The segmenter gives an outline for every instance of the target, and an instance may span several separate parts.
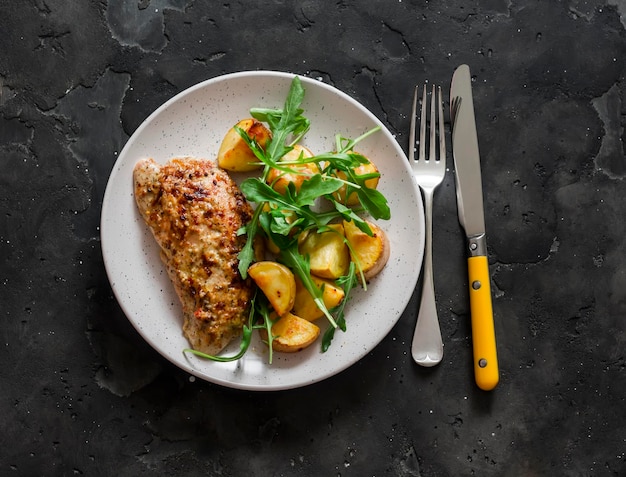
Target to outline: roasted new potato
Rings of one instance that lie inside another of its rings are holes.
[[[293,273],[285,266],[277,262],[271,261],[261,261],[253,263],[248,269],[248,274],[265,295],[275,312],[280,316],[289,312],[292,308],[295,300],[296,290],[296,285]]]
[[[320,333],[320,328],[309,321],[291,313],[288,313],[280,317],[273,314],[271,318],[276,320],[272,326],[272,333],[274,337],[272,347],[274,351],[281,352],[291,353],[300,351],[313,343],[318,337]],[[263,340],[268,341],[267,330],[261,329],[260,333]]]
[[[292,162],[295,164],[284,164],[290,168],[300,173],[296,173],[286,172],[273,168],[269,172],[266,181],[272,188],[283,195],[287,187],[290,182],[294,184],[296,190],[299,190],[302,183],[320,171],[314,163],[299,163],[297,162],[301,154],[306,158],[313,157],[313,153],[306,147],[296,144],[291,151],[284,155],[281,162]]]
[[[296,315],[307,320],[312,321],[325,315],[315,302],[312,296],[304,286],[298,277],[296,277],[296,295],[292,311]],[[343,289],[330,280],[312,276],[312,279],[318,288],[322,289],[322,299],[327,309],[332,309],[341,303],[345,296]]]
[[[226,170],[238,172],[245,172],[255,170],[261,167],[258,159],[245,141],[234,128],[229,129],[222,141],[221,145],[218,152],[218,166]],[[264,124],[257,120],[252,118],[247,118],[238,122],[236,126],[243,130],[263,148],[271,137],[271,132]]]
[[[353,190],[348,194],[348,185],[344,185],[334,193],[334,196],[337,201],[348,206],[355,206],[360,203],[357,192]],[[375,164],[370,161],[357,167],[353,170],[356,175],[374,174],[379,174],[379,171]],[[379,181],[379,177],[373,177],[365,180],[365,186],[371,189],[376,189]],[[347,178],[346,174],[341,171],[337,173],[337,177],[344,180]]]
[[[385,232],[374,223],[368,222],[373,234],[371,237],[362,231],[352,222],[343,221],[343,225],[346,238],[350,244],[351,259],[360,266],[363,272],[365,279],[369,280],[378,274],[385,267],[390,255],[390,246],[388,238]]]
[[[311,274],[324,278],[336,279],[346,274],[348,270],[350,262],[350,256],[348,248],[344,240],[344,230],[342,224],[333,224],[328,226],[333,230],[318,233],[312,231],[302,235],[299,245],[299,252],[304,256],[309,255],[310,269]]]

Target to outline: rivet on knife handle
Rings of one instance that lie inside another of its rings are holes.
[[[494,389],[499,380],[499,375],[494,324],[491,297],[490,281],[487,256],[470,256],[468,259],[469,289],[473,350],[475,380],[479,388],[488,391]]]

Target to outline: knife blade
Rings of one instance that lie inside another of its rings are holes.
[[[467,241],[469,288],[474,370],[476,384],[483,390],[493,390],[499,382],[499,373],[487,253],[482,190],[480,160],[471,85],[471,77],[468,65],[461,65],[455,71],[452,78],[450,98],[451,105],[452,141],[455,171],[457,203],[459,220],[465,232]]]

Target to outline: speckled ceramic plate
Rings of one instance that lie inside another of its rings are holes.
[[[312,125],[303,143],[316,153],[333,150],[336,133],[352,139],[378,125],[383,129],[359,144],[359,151],[370,158],[379,168],[382,175],[379,188],[389,200],[392,219],[378,223],[388,234],[391,246],[391,256],[385,270],[371,282],[367,291],[357,290],[347,308],[347,332],[337,332],[331,348],[323,354],[318,343],[297,354],[275,354],[273,364],[269,365],[267,348],[256,336],[245,358],[233,363],[216,363],[185,355],[181,351],[189,345],[182,334],[182,314],[180,304],[159,257],[158,247],[138,212],[133,197],[132,169],[139,159],[150,156],[162,164],[173,157],[186,155],[215,159],[221,140],[228,129],[240,119],[248,117],[250,107],[282,107],[293,77],[287,73],[256,71],[225,75],[195,85],[163,104],[135,132],[122,150],[110,177],[104,198],[101,221],[101,238],[104,261],[112,288],[125,314],[142,336],[167,359],[197,377],[229,387],[253,390],[274,390],[301,387],[333,376],[356,362],[369,352],[388,334],[403,312],[415,288],[421,267],[424,241],[422,199],[411,174],[406,157],[394,138],[381,122],[363,106],[339,90],[316,80],[300,77],[306,91],[303,107]],[[233,343],[226,353],[235,353],[239,343]]]

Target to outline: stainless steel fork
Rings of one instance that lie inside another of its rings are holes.
[[[426,240],[423,270],[423,286],[417,322],[411,349],[413,359],[420,365],[428,367],[438,364],[443,356],[443,345],[437,312],[434,289],[432,266],[432,205],[434,192],[437,186],[443,181],[446,165],[446,156],[442,99],[441,87],[438,88],[438,100],[436,100],[435,86],[432,87],[430,106],[430,120],[429,157],[426,159],[426,132],[427,88],[424,84],[422,99],[420,121],[419,158],[415,160],[415,146],[416,112],[418,100],[418,87],[415,88],[412,110],[409,151],[409,157],[415,178],[424,195],[425,209]],[[436,127],[436,107],[438,112],[438,128],[439,155],[437,158],[436,147],[437,138]]]

